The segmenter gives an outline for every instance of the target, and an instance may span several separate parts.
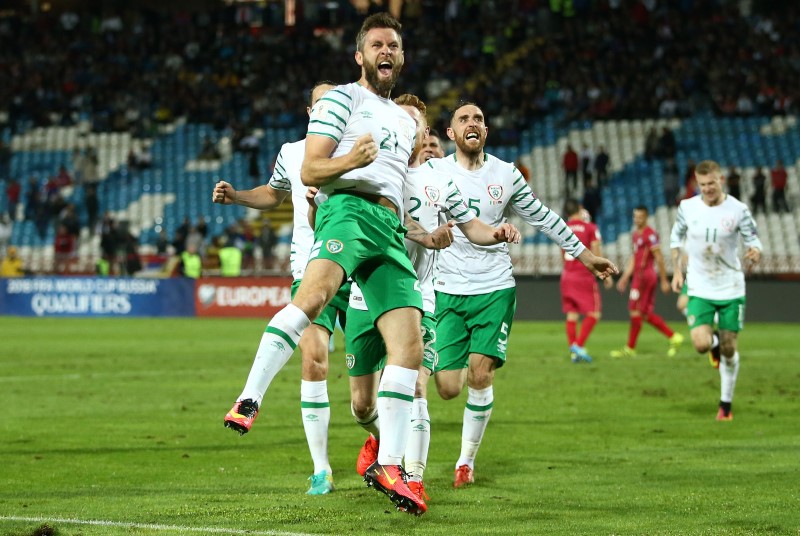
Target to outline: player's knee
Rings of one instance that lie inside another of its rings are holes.
[[[460,395],[461,391],[461,386],[456,385],[447,383],[442,384],[437,384],[437,390],[440,396],[444,400],[450,400]]]
[[[735,341],[727,341],[723,340],[720,344],[720,352],[722,356],[729,357],[733,357],[736,351],[736,346]]]
[[[364,399],[354,399],[351,403],[351,408],[354,418],[359,422],[363,422],[373,417],[376,410],[376,405],[375,400],[371,401]]]

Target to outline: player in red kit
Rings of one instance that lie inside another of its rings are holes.
[[[635,348],[643,320],[647,322],[657,329],[669,339],[668,357],[675,356],[684,340],[682,335],[671,330],[660,316],[654,312],[656,287],[659,281],[661,289],[665,294],[671,290],[667,278],[664,260],[660,247],[659,237],[655,230],[648,226],[648,209],[642,205],[633,209],[633,222],[634,228],[632,236],[634,255],[628,262],[617,284],[618,291],[622,292],[626,290],[628,282],[632,280],[628,306],[631,322],[627,345],[621,350],[611,351],[611,357],[631,357],[636,355]],[[657,262],[658,272],[654,269]]]
[[[596,278],[584,265],[569,254],[564,253],[564,268],[561,275],[560,286],[562,302],[562,310],[566,315],[566,329],[571,361],[575,363],[586,362],[591,364],[592,360],[584,346],[594,327],[601,317],[601,298]],[[596,255],[600,256],[602,239],[598,227],[586,219],[581,208],[576,200],[568,199],[565,204],[565,211],[567,215],[566,224],[584,245],[585,245]],[[604,284],[607,289],[613,285],[611,278],[605,278]],[[583,316],[579,335],[577,325],[581,316]]]

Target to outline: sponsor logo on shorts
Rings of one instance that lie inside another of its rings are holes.
[[[331,239],[326,242],[326,248],[329,252],[334,254],[339,253],[345,248],[343,244],[340,240]]]
[[[687,318],[687,322],[689,326],[693,326],[695,323],[696,319],[695,315],[688,315]]]
[[[355,365],[355,356],[352,354],[346,354],[345,358],[346,360],[346,365],[348,369],[352,369]]]

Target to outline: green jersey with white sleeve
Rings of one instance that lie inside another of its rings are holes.
[[[674,249],[683,247],[688,257],[687,277],[688,295],[710,300],[730,300],[745,297],[745,280],[739,256],[739,238],[741,237],[746,248],[754,247],[762,251],[762,245],[757,235],[756,225],[748,206],[728,194],[720,205],[708,206],[699,195],[682,201],[679,206],[676,219],[671,232],[670,247]]]
[[[436,170],[430,162],[409,170],[404,192],[404,207],[411,217],[427,231],[432,231],[440,225],[439,220],[440,214],[444,214],[446,218],[460,224],[467,223],[476,217],[474,212],[468,208],[459,190],[447,176]],[[405,245],[419,280],[423,298],[423,311],[433,314],[435,310],[434,273],[436,252],[406,238]]]
[[[433,167],[451,179],[462,193],[463,198],[480,219],[494,228],[505,222],[510,211],[516,213],[527,223],[538,229],[556,243],[567,253],[576,257],[582,253],[585,247],[560,217],[536,197],[522,175],[513,165],[488,154],[484,154],[484,163],[480,169],[471,171],[461,167],[454,154],[438,160],[431,160]],[[456,295],[479,295],[516,286],[507,243],[488,246],[481,246],[470,243],[459,229],[455,227],[453,244],[440,252],[436,267],[435,291]]]
[[[371,134],[379,149],[377,159],[367,166],[347,172],[332,182],[320,188],[321,192],[329,196],[339,191],[357,191],[386,197],[399,208],[403,205],[403,184],[406,177],[408,161],[415,143],[416,124],[409,114],[391,100],[377,96],[356,82],[333,88],[317,101],[311,111],[307,135],[326,136],[336,141],[337,145],[332,155],[333,158],[345,155],[353,148],[357,139],[366,134]]]
[[[308,204],[305,198],[307,187],[300,181],[300,172],[305,152],[305,139],[295,142],[283,144],[277,158],[272,176],[267,184],[276,190],[291,192],[293,207],[293,227],[290,260],[290,266],[293,278],[297,280],[302,279],[308,260],[310,250],[314,242],[314,233],[308,222]]]

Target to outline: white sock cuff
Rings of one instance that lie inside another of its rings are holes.
[[[291,337],[294,341],[296,345],[302,333],[311,323],[309,319],[303,311],[292,303],[289,303],[273,317],[269,324],[269,327],[281,330]]]
[[[387,365],[384,369],[383,374],[381,378],[379,390],[396,390],[402,394],[412,395],[415,391],[417,378],[419,373],[417,369],[409,369],[394,365]]]
[[[327,380],[317,381],[311,381],[301,380],[301,399],[305,400],[310,399],[315,399],[324,398],[326,401],[328,396],[327,387]]]
[[[476,406],[485,406],[491,404],[493,401],[493,386],[490,386],[484,389],[474,389],[468,386],[468,392],[467,403]]]

